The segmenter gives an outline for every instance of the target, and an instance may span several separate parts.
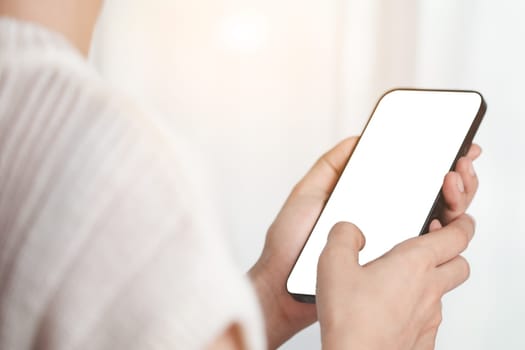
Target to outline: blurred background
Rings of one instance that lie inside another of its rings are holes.
[[[447,296],[444,302],[444,320],[438,338],[437,349],[525,349],[522,329],[525,324],[525,234],[520,214],[524,212],[523,189],[525,139],[524,100],[525,24],[522,20],[525,2],[510,0],[419,0],[322,0],[106,0],[105,10],[98,26],[91,58],[99,71],[119,90],[130,95],[176,137],[186,139],[188,156],[209,194],[208,198],[221,217],[239,265],[246,270],[254,263],[262,247],[266,231],[292,187],[305,173],[317,158],[342,138],[360,133],[377,99],[385,90],[397,87],[472,89],[482,91],[488,103],[488,113],[476,140],[485,150],[476,165],[482,186],[470,212],[477,218],[477,236],[466,254],[472,265],[471,278],[463,287]],[[284,345],[282,349],[318,349],[320,345],[318,326],[314,325]]]

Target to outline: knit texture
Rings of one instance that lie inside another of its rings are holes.
[[[235,321],[241,325],[248,349],[264,348],[262,322],[253,290],[230,256],[225,238],[205,210],[204,200],[191,191],[191,180],[177,156],[177,147],[132,103],[106,88],[103,81],[78,52],[62,36],[35,25],[4,18],[0,22],[0,349],[200,349],[207,345]]]

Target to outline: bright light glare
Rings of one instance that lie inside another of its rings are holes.
[[[268,31],[269,27],[267,18],[262,14],[255,11],[246,11],[237,13],[224,17],[219,23],[219,41],[224,48],[234,51],[246,53],[255,52],[262,48],[265,44],[268,38]]]

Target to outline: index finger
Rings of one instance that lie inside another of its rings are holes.
[[[432,252],[432,262],[434,266],[439,266],[453,259],[463,252],[468,246],[474,234],[475,224],[473,219],[468,214],[463,214],[449,224],[440,229],[431,232],[425,235],[420,237],[419,245]]]
[[[482,151],[481,147],[477,144],[472,144],[469,150],[465,156],[471,160],[475,160],[480,156]]]

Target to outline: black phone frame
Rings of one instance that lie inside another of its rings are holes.
[[[402,87],[404,88],[394,88],[387,91],[381,95],[365,125],[362,133],[349,156],[344,168],[348,165],[353,153],[358,146],[362,135],[364,135],[369,124],[374,114],[382,99],[387,95],[395,91],[415,91],[444,92],[474,93],[480,96],[481,102],[478,112],[472,123],[456,156],[449,170],[452,171],[460,158],[466,155],[483,120],[487,109],[487,105],[483,96],[480,92],[473,90],[436,89],[411,88]],[[316,300],[314,295],[299,294],[293,293],[288,290],[287,283],[291,273],[297,263],[298,259],[310,237],[314,228],[323,212],[332,194],[331,193],[311,229],[310,233],[305,241],[301,250],[294,263],[286,280],[285,287],[286,291],[297,301],[304,303],[309,303],[314,304]],[[440,189],[419,233],[421,235],[428,233],[430,224],[432,220],[439,217],[439,214],[444,204],[443,199],[442,190]]]

